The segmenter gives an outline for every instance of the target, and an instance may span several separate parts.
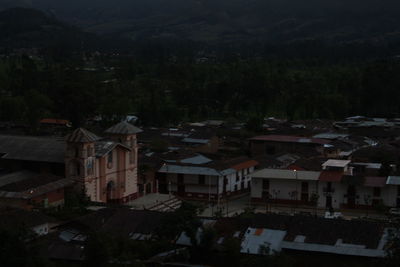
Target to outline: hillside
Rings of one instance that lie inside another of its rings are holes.
[[[303,1],[293,0],[134,0],[67,0],[33,0],[29,1],[16,1],[18,5],[24,5],[40,9],[53,14],[57,17],[91,32],[123,36],[138,40],[160,38],[187,39],[199,41],[250,41],[289,42],[311,39],[323,40],[331,43],[356,42],[384,43],[400,40],[400,1],[390,0],[307,0]],[[11,1],[7,0],[1,0],[0,7],[9,6]]]

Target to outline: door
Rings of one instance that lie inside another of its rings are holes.
[[[157,173],[157,178],[159,186],[159,193],[164,194],[168,194],[168,186],[166,178],[166,173]]]
[[[179,196],[184,196],[185,192],[185,185],[178,185],[178,192],[177,192]]]
[[[302,182],[301,187],[301,201],[304,202],[308,202],[309,198],[308,189],[308,182]]]
[[[326,208],[330,209],[331,207],[332,209],[332,196],[326,196]]]
[[[151,183],[147,183],[145,187],[146,189],[146,194],[150,194],[152,191],[152,184]]]
[[[107,196],[106,194],[107,202],[113,201],[112,200],[114,197],[115,185],[113,181],[109,181],[111,182],[108,182],[107,187]]]
[[[356,189],[354,185],[349,185],[347,192],[347,203],[349,208],[355,208],[356,198]]]

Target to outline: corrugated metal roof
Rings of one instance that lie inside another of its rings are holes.
[[[328,160],[324,163],[321,165],[324,167],[345,167],[352,161],[348,160],[336,160],[330,159]]]
[[[182,142],[187,143],[201,144],[205,144],[209,143],[209,139],[198,139],[192,138],[186,137],[188,138],[184,138],[182,141]]]
[[[74,130],[71,134],[67,135],[66,140],[67,142],[74,143],[88,143],[97,141],[102,139],[93,133],[85,129],[81,128],[76,128],[78,129]]]
[[[43,162],[60,163],[64,163],[64,158],[66,146],[64,140],[57,139],[53,138],[49,138],[26,136],[0,136],[0,154],[6,154],[1,158],[6,159],[17,160],[30,161]]]
[[[334,133],[322,133],[320,134],[314,135],[313,138],[322,139],[328,139],[332,140],[333,139],[344,138],[349,136],[348,134]]]
[[[400,185],[400,176],[389,176],[387,180],[387,184],[390,185]]]
[[[110,134],[118,134],[127,135],[136,134],[142,132],[142,130],[138,128],[127,122],[123,121],[111,127],[105,131],[105,133]]]
[[[351,163],[351,165],[356,166],[364,166],[369,169],[379,169],[383,166],[382,165],[381,163]]]
[[[15,172],[0,176],[0,187],[1,187],[8,184],[18,182],[29,178],[29,176],[30,172],[26,171],[18,171],[20,172]]]
[[[295,171],[291,170],[275,169],[262,169],[251,174],[252,179],[253,178],[275,179],[276,179],[307,180],[318,180],[320,176],[320,172],[310,171]]]
[[[101,157],[107,154],[114,149],[117,145],[117,143],[109,141],[99,141],[95,143],[95,151],[96,157]]]
[[[355,247],[343,245],[337,245],[333,246],[320,244],[313,244],[307,243],[293,242],[283,241],[281,245],[281,249],[287,249],[303,251],[307,251],[327,253],[345,255],[357,256],[374,257],[383,257],[386,255],[384,250],[374,249],[368,249],[359,247]]]
[[[181,163],[194,164],[205,164],[211,162],[212,160],[202,155],[198,155],[198,156],[187,158],[180,161]]]
[[[308,138],[295,136],[275,135],[267,135],[263,136],[259,136],[251,138],[250,139],[250,140],[263,141],[281,142],[298,143],[307,143],[324,145],[325,144],[329,144],[331,141],[323,139],[312,138]]]
[[[186,174],[205,175],[220,176],[218,175],[222,175],[214,169],[205,167],[184,166],[172,165],[171,165],[165,164],[167,165],[163,165],[160,169],[159,172],[164,173],[173,173]]]
[[[281,251],[281,245],[286,235],[286,231],[268,229],[260,228],[251,228],[249,227],[246,231],[243,240],[241,244],[241,252],[251,254],[261,254],[262,252],[261,247],[264,246],[269,250],[269,254],[273,254],[273,253]]]

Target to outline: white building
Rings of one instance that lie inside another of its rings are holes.
[[[328,160],[322,164],[322,172],[312,171],[301,171],[278,169],[264,169],[251,174],[252,179],[251,196],[253,202],[290,204],[291,203],[315,205],[317,203],[317,207],[338,209],[345,208],[366,208],[380,204],[383,204],[390,207],[400,207],[400,177],[396,176],[383,177],[378,175],[382,164],[372,163],[353,163],[348,160]]]
[[[318,183],[320,172],[312,171],[301,171],[277,169],[262,169],[251,174],[252,179],[251,188],[251,197],[253,201],[260,202],[268,200],[276,202],[289,204],[294,203],[310,204],[314,200],[312,196],[317,194],[318,190]]]
[[[224,197],[243,192],[250,189],[251,174],[258,162],[245,158],[240,158],[227,161],[213,161],[203,156],[199,156],[178,161],[167,161],[159,170],[157,174],[157,178],[159,185],[159,193],[172,193],[185,198],[203,199],[210,201],[214,201]]]

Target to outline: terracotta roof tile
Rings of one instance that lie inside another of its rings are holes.
[[[364,186],[369,187],[384,187],[386,184],[387,177],[373,177],[369,176],[371,177],[365,177]]]
[[[343,176],[343,172],[333,171],[322,171],[319,178],[320,181],[333,182],[339,182],[341,181]]]

